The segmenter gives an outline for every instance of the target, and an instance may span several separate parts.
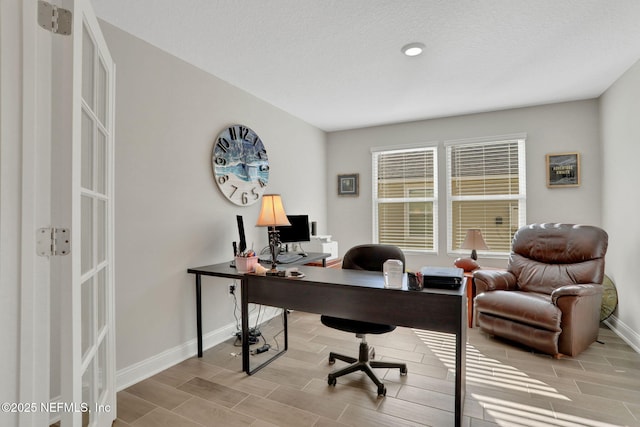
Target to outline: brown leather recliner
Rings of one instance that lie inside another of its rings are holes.
[[[477,326],[487,333],[518,342],[537,350],[557,357],[561,354],[575,356],[584,350],[597,339],[604,273],[605,256],[608,244],[608,234],[603,230],[595,226],[564,224],[534,224],[520,228],[514,236],[507,270],[479,270],[474,273],[474,283],[476,287],[475,309]]]

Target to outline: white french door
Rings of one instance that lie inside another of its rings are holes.
[[[44,426],[59,418],[63,427],[90,426],[109,426],[116,417],[115,386],[114,256],[113,252],[114,120],[115,67],[88,0],[53,0],[43,6],[39,0],[0,0],[0,7],[0,144],[0,169],[3,179],[0,183],[0,229],[2,233],[0,257],[3,299],[3,319],[8,327],[2,354],[7,370],[14,369],[18,376],[4,376],[0,389],[12,402],[32,403],[28,411],[0,413],[0,425]],[[63,255],[55,255],[43,237],[50,228],[64,228],[72,246]],[[71,35],[52,34],[38,25],[53,27],[58,7],[72,11]]]
[[[53,123],[62,123],[58,132],[54,132],[52,155],[59,163],[54,162],[52,170],[52,220],[70,224],[71,251],[69,260],[61,260],[60,265],[52,269],[54,286],[58,285],[61,293],[60,327],[61,391],[60,402],[80,405],[80,410],[62,410],[62,426],[110,426],[116,415],[115,388],[114,256],[113,252],[114,120],[115,67],[90,4],[89,0],[62,0],[62,7],[71,10],[73,18],[71,38],[54,38],[53,82],[54,104]]]

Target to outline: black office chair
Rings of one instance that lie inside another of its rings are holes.
[[[361,338],[359,357],[357,358],[330,352],[329,357],[329,363],[333,364],[338,359],[351,364],[342,369],[333,372],[328,375],[328,384],[336,386],[338,377],[357,371],[364,371],[378,387],[378,396],[386,396],[386,388],[374,373],[372,368],[399,368],[402,376],[407,374],[406,364],[389,362],[373,361],[375,350],[366,343],[366,334],[381,334],[393,331],[397,326],[358,321],[322,315],[321,322],[325,325],[332,328],[347,332],[355,333],[357,338]],[[389,259],[397,259],[402,261],[404,267],[405,261],[404,254],[399,248],[389,245],[372,244],[352,247],[343,258],[342,268],[359,270],[378,271],[382,272],[384,262]]]

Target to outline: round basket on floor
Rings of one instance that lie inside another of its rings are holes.
[[[600,320],[601,322],[605,320],[610,317],[617,307],[618,299],[617,293],[615,285],[609,277],[605,275],[602,285],[604,289],[602,300],[600,316]]]

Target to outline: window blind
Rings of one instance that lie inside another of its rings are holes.
[[[435,251],[437,244],[437,151],[436,146],[410,149],[378,151],[372,152],[373,166],[373,198],[374,242],[395,245],[404,250],[425,251]]]
[[[489,250],[479,252],[489,254],[509,254],[511,247],[511,240],[516,230],[525,223],[526,197],[524,149],[525,140],[520,138],[498,141],[459,143],[446,144],[447,169],[448,239],[448,252],[453,253],[465,253],[469,251],[460,249],[469,228],[480,228]]]

